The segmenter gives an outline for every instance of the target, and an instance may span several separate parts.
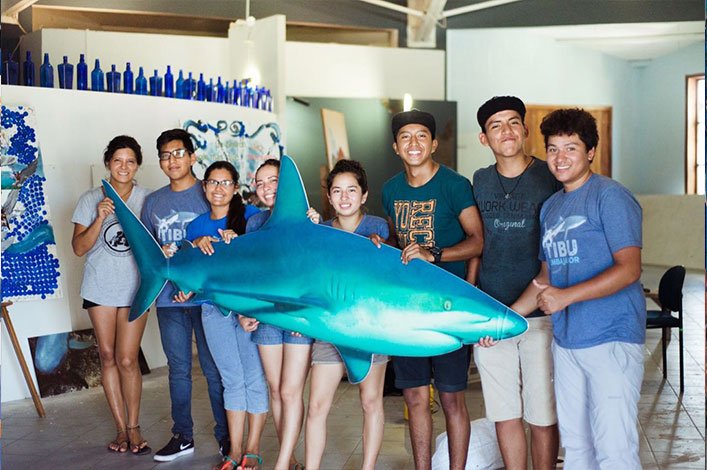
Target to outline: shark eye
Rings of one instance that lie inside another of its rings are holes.
[[[445,300],[443,304],[444,311],[445,310],[447,311],[451,310],[452,306],[452,304],[451,300]]]

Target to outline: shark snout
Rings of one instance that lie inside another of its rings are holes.
[[[496,334],[492,336],[494,339],[499,340],[517,336],[525,332],[528,328],[528,324],[526,319],[507,307],[503,314],[496,319]]]

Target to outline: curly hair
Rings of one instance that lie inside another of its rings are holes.
[[[110,162],[110,161],[117,150],[128,148],[134,152],[138,166],[142,165],[143,157],[141,147],[133,137],[125,135],[120,135],[113,138],[108,144],[108,145],[104,151],[103,158],[104,164],[107,168]]]
[[[550,136],[561,135],[568,135],[577,134],[588,150],[596,147],[599,140],[598,132],[595,118],[588,112],[579,108],[572,108],[570,109],[559,109],[554,111],[543,118],[540,128],[546,147]]]

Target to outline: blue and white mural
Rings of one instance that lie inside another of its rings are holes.
[[[279,125],[274,122],[255,124],[238,121],[219,120],[215,121],[185,120],[182,127],[194,137],[196,149],[197,161],[195,168],[199,177],[203,176],[203,172],[212,162],[225,160],[231,162],[239,172],[240,178],[241,193],[246,197],[255,192],[253,182],[256,170],[261,163],[269,158],[279,159],[284,152],[284,148],[281,143],[282,135]]]
[[[1,106],[0,153],[2,177],[2,300],[19,301],[61,297],[58,282],[60,272],[53,231],[49,222],[49,210],[45,197],[44,188],[45,180],[37,137],[34,111],[30,108],[19,106],[15,107]]]

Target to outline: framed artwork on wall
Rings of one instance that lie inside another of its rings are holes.
[[[338,160],[348,159],[352,158],[349,149],[344,113],[328,109],[322,108],[321,113],[322,123],[328,168],[331,171]]]

